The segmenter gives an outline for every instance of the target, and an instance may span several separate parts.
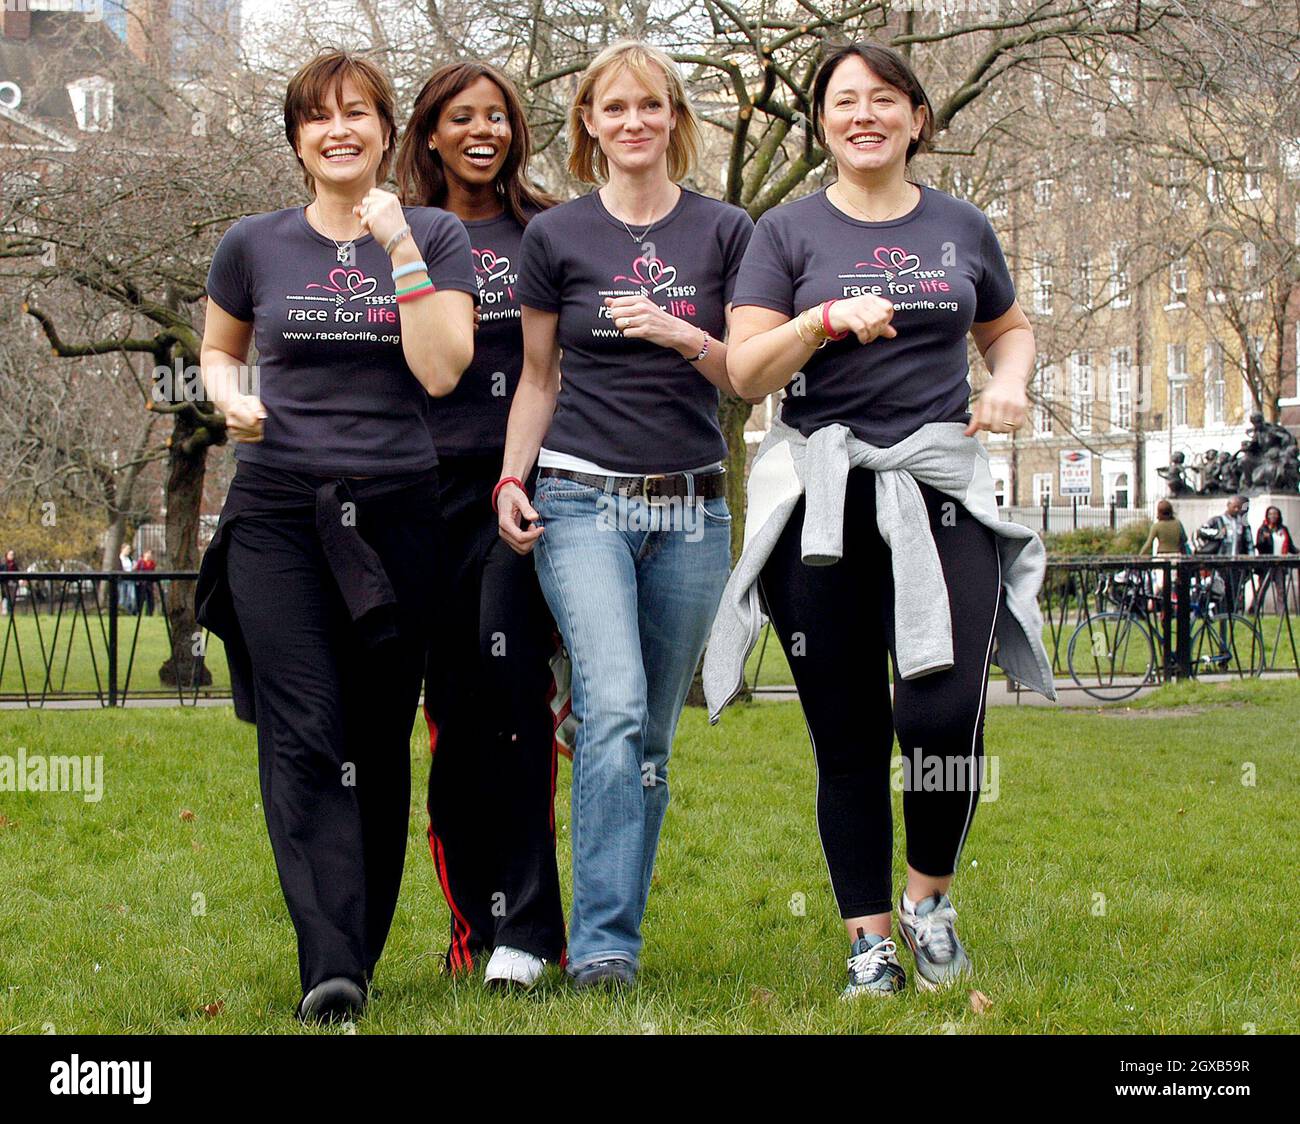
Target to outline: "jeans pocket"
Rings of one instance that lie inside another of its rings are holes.
[[[698,501],[699,507],[703,512],[707,521],[717,524],[730,524],[733,520],[725,497],[717,497]]]

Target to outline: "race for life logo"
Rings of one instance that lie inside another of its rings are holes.
[[[360,269],[340,267],[332,270],[326,283],[308,283],[306,290],[318,289],[333,293],[335,303],[341,305],[346,301],[353,301],[371,296],[376,291],[377,281],[374,277],[367,277]]]
[[[301,294],[287,294],[286,320],[292,325],[312,326],[313,332],[286,334],[286,338],[307,338],[392,343],[400,343],[400,336],[393,331],[400,323],[394,293],[378,293],[378,280],[354,266],[340,265],[330,270],[324,282],[314,281],[306,284]],[[390,328],[390,334],[374,335],[374,328]]]
[[[513,272],[510,258],[489,248],[472,248],[476,285],[478,290],[481,316],[484,320],[519,319],[520,313],[513,288],[518,281],[518,274]]]
[[[871,262],[855,262],[855,269],[864,269],[874,265],[884,271],[886,275],[892,277],[911,273],[918,269],[920,264],[919,258],[900,247],[882,247],[875,248],[875,253]]]
[[[510,272],[511,263],[508,257],[498,255],[490,249],[472,249],[474,259],[476,274],[488,281],[498,280]],[[480,288],[484,282],[480,279]]]
[[[869,259],[854,262],[851,272],[843,272],[838,275],[842,283],[842,296],[847,298],[870,294],[882,297],[892,302],[897,311],[914,309],[923,310],[958,311],[957,299],[936,299],[952,292],[947,268],[922,269],[919,255],[901,246],[875,246]],[[956,264],[945,252],[944,267]]]
[[[650,288],[651,292],[658,293],[674,285],[677,278],[677,271],[674,266],[667,264],[652,252],[644,252],[632,261],[631,275],[615,275],[613,280],[627,282]]]

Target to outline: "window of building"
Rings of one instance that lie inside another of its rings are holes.
[[[1128,59],[1114,56],[1111,61],[1111,72],[1109,78],[1109,84],[1111,92],[1115,99],[1122,104],[1132,104],[1135,94],[1136,85],[1131,72],[1131,65]]]
[[[1213,203],[1220,201],[1221,195],[1221,186],[1220,175],[1218,171],[1215,167],[1211,166],[1207,168],[1206,181],[1206,195],[1208,200]]]
[[[1129,507],[1129,477],[1127,473],[1119,473],[1112,480],[1109,501],[1117,507],[1124,508]]]
[[[1051,261],[1036,261],[1033,267],[1034,309],[1039,314],[1048,315],[1053,313],[1053,267]]]
[[[1033,474],[1033,490],[1034,500],[1037,505],[1050,505],[1053,495],[1053,477],[1051,473]]]
[[[1035,205],[1041,208],[1051,207],[1053,180],[1047,176],[1034,181],[1033,196]]]
[[[1249,199],[1258,199],[1262,197],[1263,154],[1257,147],[1247,152],[1246,159],[1246,166],[1243,178],[1243,195]]]
[[[1091,352],[1080,352],[1071,355],[1071,426],[1075,433],[1084,434],[1091,432],[1092,423],[1094,388]]]
[[[1006,179],[1002,179],[995,185],[993,194],[985,210],[986,215],[992,219],[1005,218],[1009,212],[1008,201],[1010,186]]]
[[[1220,341],[1213,341],[1205,345],[1205,426],[1222,425],[1225,420],[1226,384],[1224,374],[1224,350]]]
[[[1188,424],[1187,415],[1187,349],[1185,343],[1167,344],[1167,376],[1169,388],[1171,423],[1174,427],[1184,427]]]
[[[1005,506],[1006,501],[1006,485],[1005,478],[994,478],[995,505],[999,507]]]
[[[1111,353],[1111,429],[1126,431],[1132,429],[1132,360],[1131,349],[1127,347],[1114,348]]]
[[[1090,308],[1092,304],[1092,281],[1092,265],[1091,258],[1085,254],[1077,258],[1075,264],[1076,290],[1078,303],[1086,308]]]
[[[1034,383],[1037,393],[1037,400],[1034,413],[1035,432],[1039,435],[1047,436],[1053,434],[1053,406],[1055,397],[1056,369],[1040,356],[1036,358]]]
[[[1109,298],[1114,308],[1129,307],[1131,299],[1128,264],[1126,260],[1127,248],[1126,243],[1116,243],[1111,250],[1111,268],[1109,278]]]
[[[1243,286],[1246,291],[1246,300],[1260,300],[1264,297],[1260,281],[1260,264],[1258,246],[1248,241],[1242,247],[1242,264]]]
[[[1181,258],[1171,263],[1169,271],[1169,304],[1175,306],[1185,305],[1188,295],[1188,266],[1186,258]]]
[[[1112,191],[1117,199],[1130,199],[1132,189],[1131,168],[1126,157],[1121,156],[1112,159]]]
[[[113,123],[113,83],[102,76],[92,76],[69,83],[67,89],[79,130],[86,132],[111,131]]]

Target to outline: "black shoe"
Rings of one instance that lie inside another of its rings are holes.
[[[627,960],[614,958],[593,961],[572,972],[571,977],[573,985],[578,990],[596,987],[604,987],[619,989],[630,986],[635,982],[636,972],[635,966]]]
[[[305,1023],[326,1023],[345,1020],[364,1013],[367,1001],[366,993],[353,980],[343,977],[335,977],[326,980],[310,990],[301,1000],[298,1010],[298,1018]]]

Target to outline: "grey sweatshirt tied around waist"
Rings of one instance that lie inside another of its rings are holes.
[[[1045,573],[1046,553],[1040,538],[1029,528],[999,519],[986,450],[976,438],[965,436],[962,423],[930,423],[890,448],[877,448],[858,439],[842,423],[822,427],[809,438],[777,419],[757,451],[748,482],[744,551],[725,588],[706,650],[703,681],[711,724],[743,687],[744,665],[761,629],[757,580],[801,495],[807,495],[801,542],[802,561],[809,565],[830,565],[842,558],[845,492],[849,469],[860,466],[874,471],[878,529],[891,552],[895,597],[895,648],[899,675],[908,680],[953,666],[952,626],[948,594],[919,481],[954,498],[995,535],[1002,571],[1003,597],[995,623],[996,652],[993,660],[1012,678],[1052,700],[1056,698],[1050,662],[1042,642],[1042,621],[1036,598]]]

